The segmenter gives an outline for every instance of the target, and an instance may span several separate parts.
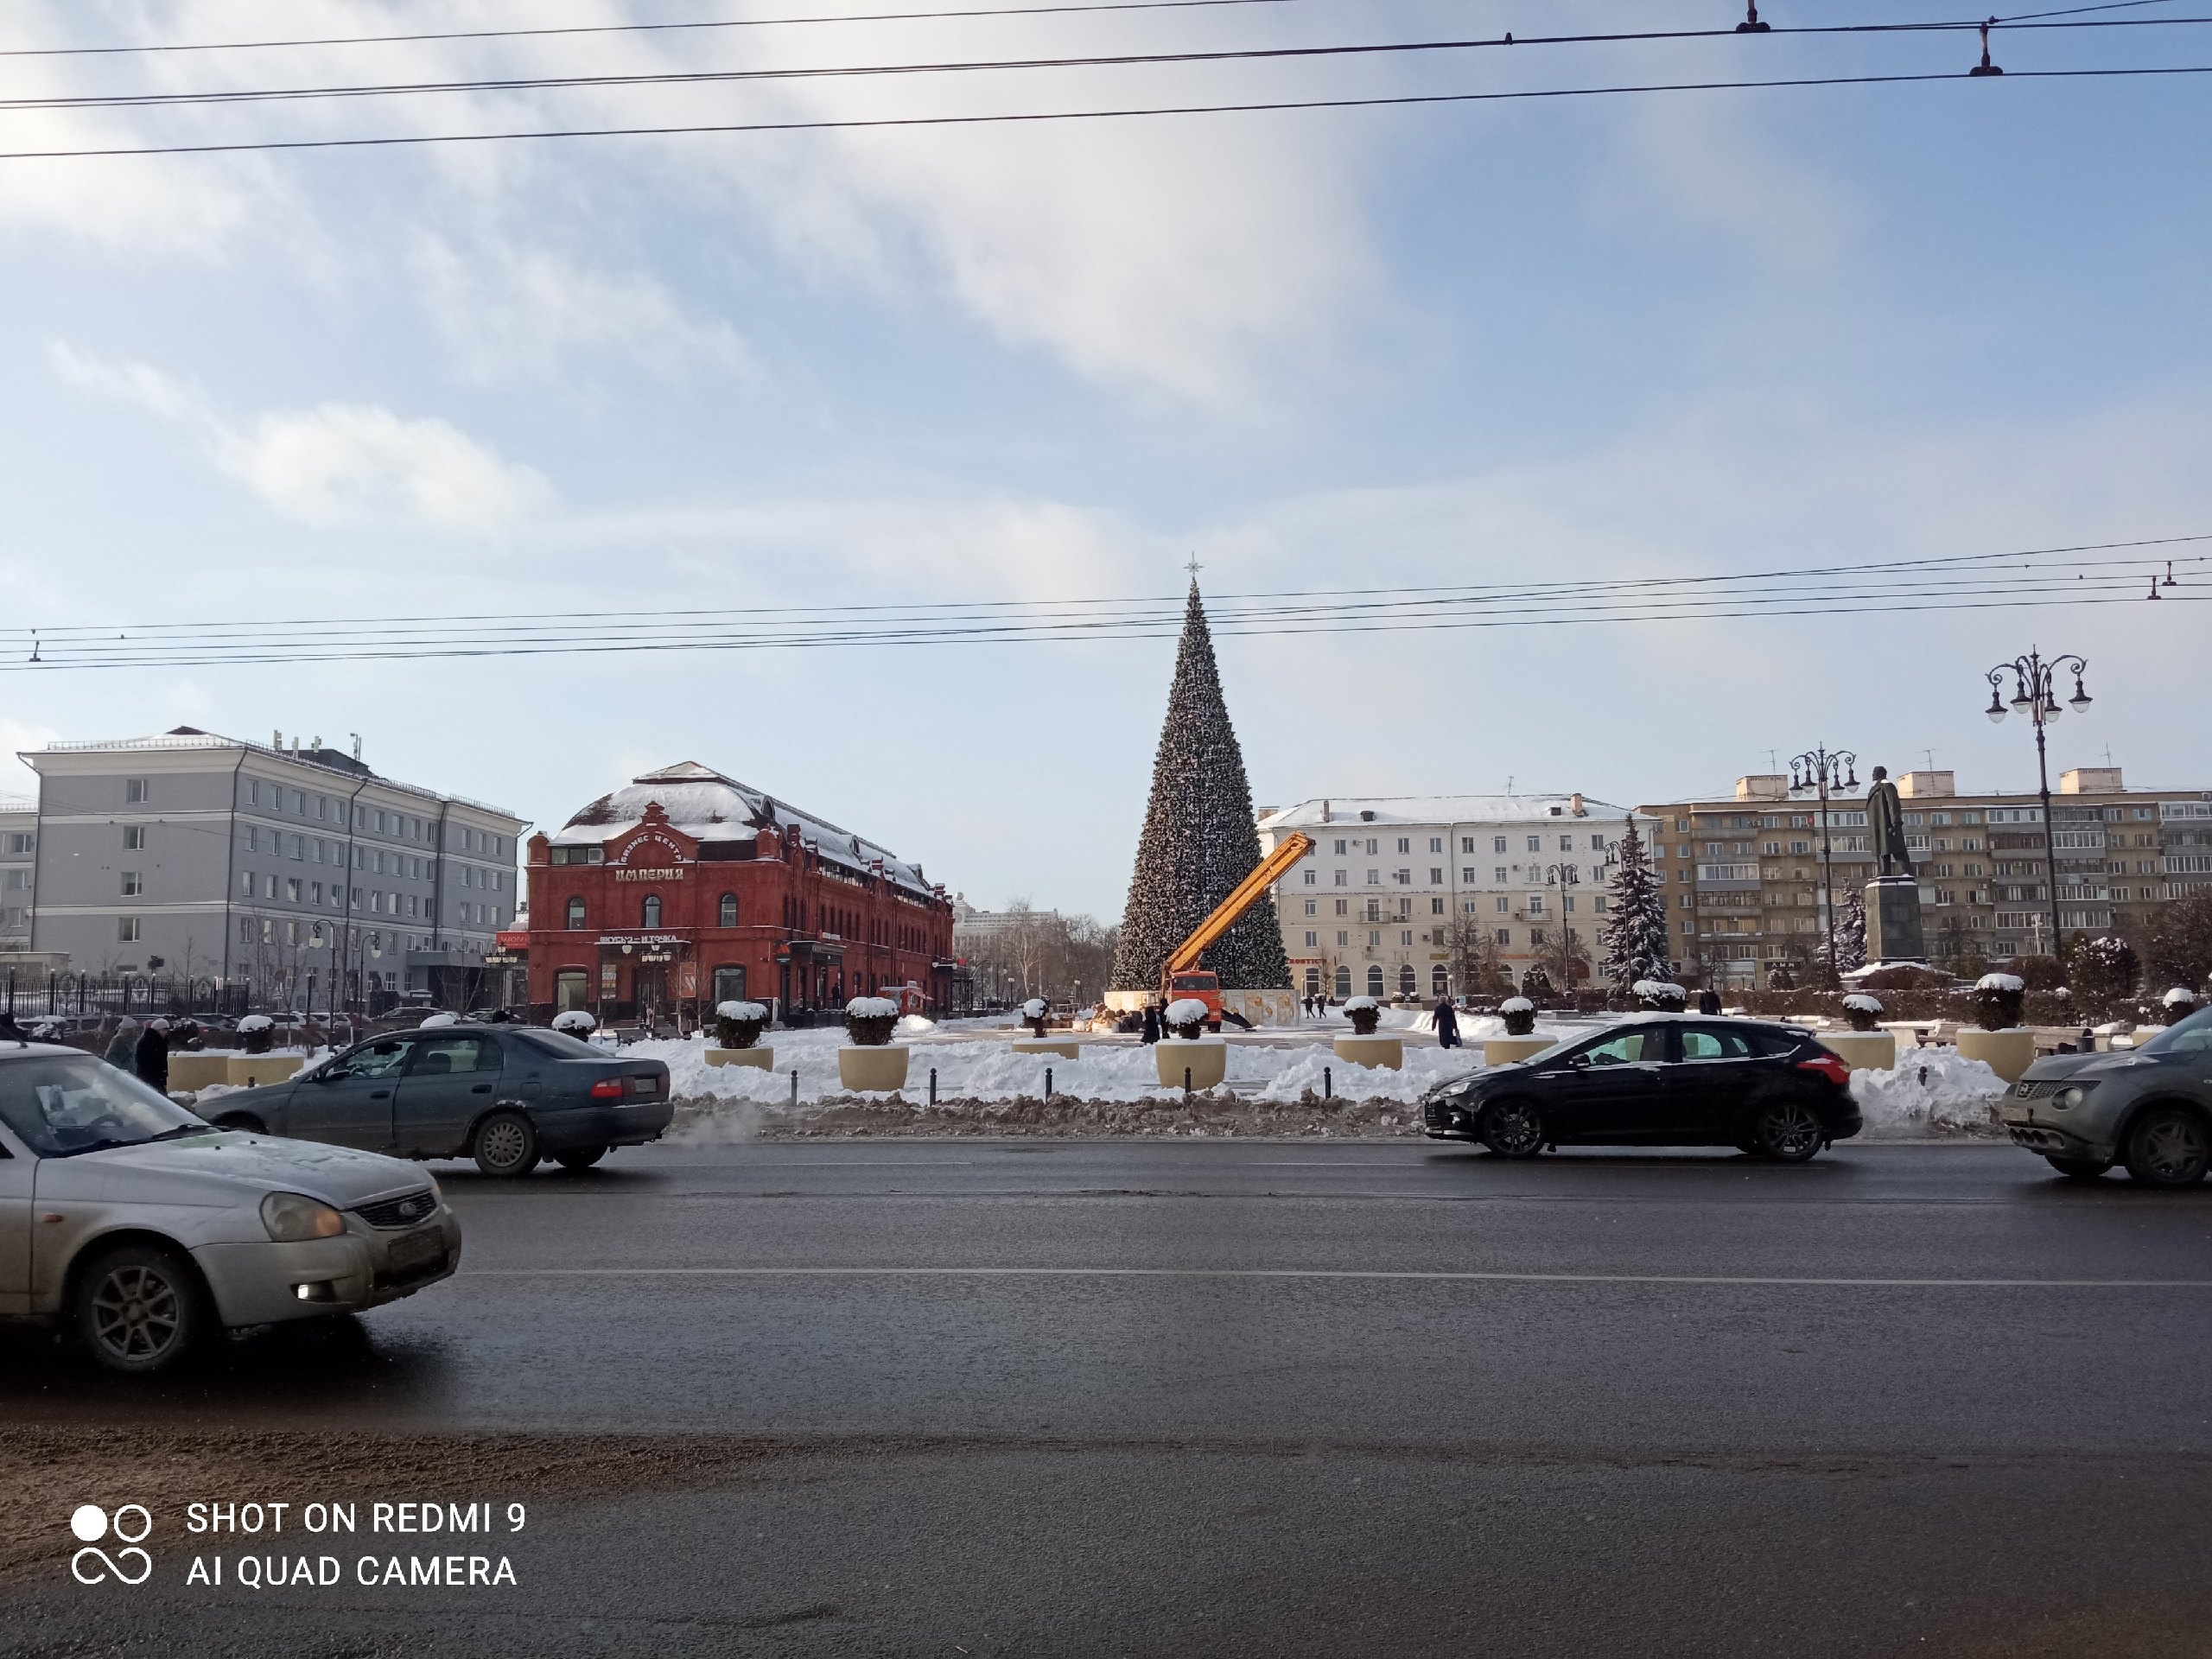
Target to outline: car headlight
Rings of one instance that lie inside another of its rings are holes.
[[[303,1195],[279,1192],[266,1195],[260,1207],[261,1217],[269,1236],[273,1242],[296,1242],[340,1236],[346,1230],[342,1215],[328,1205]]]
[[[2053,1098],[2053,1104],[2059,1109],[2069,1109],[2082,1104],[2098,1085],[2094,1081],[2070,1084],[2060,1090]]]

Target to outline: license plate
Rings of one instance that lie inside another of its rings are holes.
[[[640,1095],[653,1095],[658,1093],[658,1083],[657,1077],[632,1078],[632,1092]]]
[[[446,1252],[445,1242],[441,1230],[427,1230],[398,1238],[391,1246],[388,1257],[390,1271],[396,1274],[403,1274],[434,1263],[442,1263]]]

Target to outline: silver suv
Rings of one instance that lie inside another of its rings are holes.
[[[2069,1178],[2094,1180],[2120,1162],[2134,1179],[2160,1187],[2188,1186],[2202,1179],[2212,1165],[2212,1008],[2201,1010],[2132,1050],[2053,1056],[2037,1060],[2005,1097],[1999,1114],[2015,1143],[2044,1156],[2053,1167]]]

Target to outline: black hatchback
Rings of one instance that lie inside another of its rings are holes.
[[[319,1067],[274,1085],[226,1093],[204,1103],[204,1114],[219,1125],[419,1159],[473,1157],[484,1173],[502,1177],[524,1176],[546,1158],[573,1172],[594,1166],[612,1148],[658,1140],[673,1121],[669,1067],[658,1060],[627,1059],[559,1033],[523,1026],[453,1024],[378,1036],[340,1052]]]
[[[1424,1126],[1430,1138],[1479,1142],[1502,1156],[1523,1159],[1562,1145],[1732,1147],[1752,1155],[1792,1162],[1809,1159],[1831,1142],[1859,1134],[1862,1115],[1848,1088],[1849,1068],[1807,1029],[1741,1020],[1654,1014],[1559,1044],[1525,1060],[1497,1066],[1433,1088],[1424,1100]]]

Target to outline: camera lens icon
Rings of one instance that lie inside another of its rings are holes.
[[[71,1514],[70,1527],[74,1536],[82,1542],[95,1543],[105,1536],[109,1527],[109,1519],[105,1510],[98,1505],[87,1503],[79,1506]]]
[[[116,1539],[132,1545],[144,1540],[152,1528],[149,1512],[142,1505],[128,1503],[114,1511],[112,1517],[98,1504],[86,1503],[78,1506],[70,1516],[70,1529],[74,1537],[83,1543],[97,1543],[108,1535],[111,1526]]]

